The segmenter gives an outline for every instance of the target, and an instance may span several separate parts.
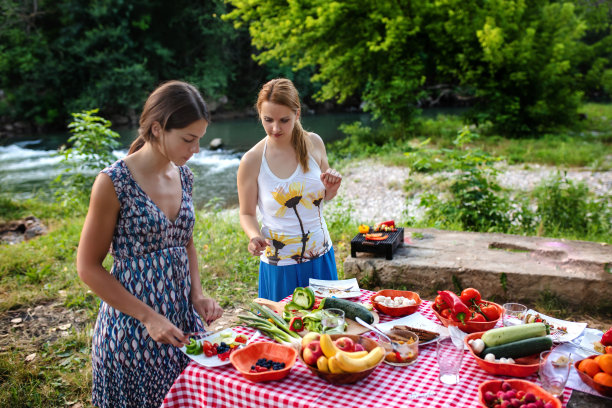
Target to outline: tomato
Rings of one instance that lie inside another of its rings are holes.
[[[442,315],[441,316],[447,319],[451,319],[452,312],[450,308],[449,308],[442,310],[440,314]]]
[[[212,349],[213,346],[212,345],[209,341],[206,341],[202,342],[202,347],[204,352],[206,352],[208,350]]]
[[[481,295],[479,291],[473,288],[465,288],[461,293],[460,298],[463,303],[469,306],[473,304],[474,303],[479,303],[481,300]]]
[[[442,295],[438,295],[435,299],[434,304],[435,309],[440,312],[445,309],[448,309],[449,307],[444,301],[441,296]]]
[[[206,349],[208,350],[204,350],[204,353],[206,357],[212,357],[214,355],[212,349]]]
[[[498,309],[494,305],[486,303],[481,303],[480,306],[482,312],[489,321],[493,321],[498,319],[499,317],[499,313]]]
[[[474,313],[470,319],[469,318],[469,322],[486,322],[486,320],[484,316],[482,314],[478,313]]]

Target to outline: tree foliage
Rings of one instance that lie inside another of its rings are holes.
[[[474,123],[490,122],[505,133],[520,134],[575,120],[576,109],[586,87],[601,86],[601,77],[610,64],[608,48],[611,16],[603,14],[603,6],[584,3],[577,8],[573,3],[548,0],[366,0],[340,1],[314,0],[227,0],[235,7],[225,18],[234,21],[235,27],[248,26],[253,43],[260,52],[254,57],[261,63],[275,60],[298,69],[310,66],[316,69],[312,78],[323,84],[318,96],[321,100],[336,99],[341,101],[356,93],[360,95],[367,109],[387,123],[410,123],[423,99],[438,100],[444,91],[471,99],[475,108],[469,118]],[[597,33],[591,45],[585,42],[587,33]],[[586,68],[591,61],[598,63],[596,67]],[[588,55],[580,54],[587,49]]]

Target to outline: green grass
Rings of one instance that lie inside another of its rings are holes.
[[[34,215],[41,218],[50,231],[47,235],[13,246],[0,246],[0,318],[10,328],[9,312],[59,301],[68,309],[85,311],[90,322],[84,327],[72,328],[67,337],[59,336],[50,341],[17,336],[0,350],[0,406],[21,407],[64,407],[79,402],[88,408],[91,388],[90,335],[100,301],[78,278],[75,265],[76,251],[85,211],[32,200],[16,202],[0,196],[0,222]],[[258,260],[247,253],[247,239],[241,229],[236,211],[198,211],[194,239],[198,253],[203,287],[206,293],[215,298],[225,307],[241,305],[257,296]],[[550,164],[561,167],[584,166],[596,169],[610,169],[605,158],[611,154],[612,105],[590,105],[583,107],[587,117],[584,129],[538,139],[505,140],[485,132],[474,144],[492,154],[506,156],[510,162]],[[430,146],[441,148],[453,148],[452,142],[462,125],[457,116],[439,116],[435,119],[428,119],[402,138],[395,136],[392,142],[383,142],[380,136],[377,144],[365,144],[356,138],[329,146],[330,162],[341,166],[367,157],[386,164],[407,166],[409,161],[405,153],[430,137]],[[350,208],[345,208],[339,200],[334,200],[326,208],[326,218],[333,241],[340,278],[344,278],[343,261],[350,253],[350,241],[358,227]],[[568,315],[573,312],[557,299],[544,293],[536,306],[544,313]],[[577,239],[596,238],[588,235],[559,231],[567,238]],[[34,352],[37,356],[31,361],[24,360]],[[110,267],[111,260],[108,256],[104,266]]]

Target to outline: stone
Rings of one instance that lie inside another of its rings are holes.
[[[392,261],[365,253],[358,253],[356,258],[348,257],[344,263],[344,273],[346,278],[354,277],[361,281],[371,282],[382,287],[396,287],[401,285],[433,298],[437,290],[447,289],[456,290],[458,284],[462,287],[476,287],[486,299],[493,299],[498,302],[508,300],[533,304],[545,292],[549,292],[569,304],[580,306],[590,305],[598,307],[612,306],[612,298],[603,294],[612,293],[612,246],[601,243],[501,234],[464,232],[405,228],[405,244],[395,252]]]
[[[213,138],[215,139],[212,139],[209,145],[210,150],[217,150],[223,147],[223,143],[222,139],[218,138]]]
[[[47,229],[40,219],[33,216],[29,216],[20,220],[10,221],[6,223],[0,224],[0,244],[16,244],[25,240],[31,239],[35,237],[43,235],[47,233]]]

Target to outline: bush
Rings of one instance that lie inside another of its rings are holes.
[[[67,141],[72,147],[62,147],[58,153],[62,158],[60,165],[65,169],[54,181],[57,191],[55,198],[65,206],[69,205],[77,207],[87,203],[93,182],[98,172],[116,160],[113,150],[119,147],[119,134],[111,130],[111,122],[101,117],[94,115],[98,109],[72,114],[74,120],[68,126],[72,135]]]

